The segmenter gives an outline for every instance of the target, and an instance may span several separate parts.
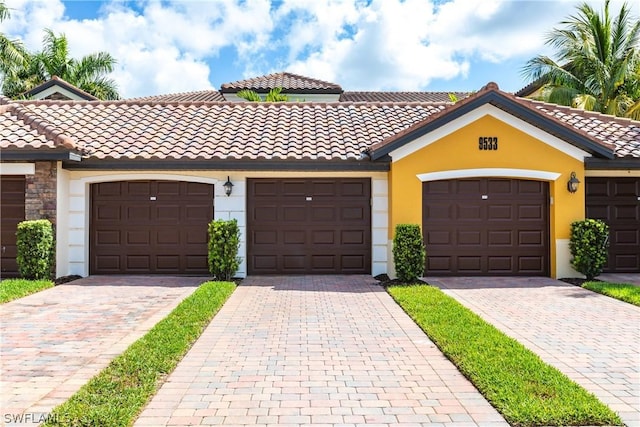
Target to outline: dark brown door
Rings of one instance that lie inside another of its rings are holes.
[[[0,191],[1,195],[0,204],[0,247],[1,255],[0,262],[2,278],[14,277],[18,277],[18,269],[16,261],[17,252],[16,247],[16,233],[18,223],[25,220],[25,185],[26,181],[24,176],[0,176]]]
[[[549,229],[548,186],[547,182],[513,179],[482,178],[476,179],[445,180],[423,183],[423,230],[427,252],[426,275],[549,275]]]
[[[371,236],[370,179],[249,179],[247,204],[248,232],[248,274],[366,274],[371,272]]]
[[[91,190],[90,274],[207,274],[207,226],[213,217],[213,186],[208,184],[173,181],[124,181],[93,184]]]
[[[587,177],[586,182],[586,218],[600,219],[606,222],[610,229],[610,241],[608,261],[605,267],[604,272],[640,272],[640,178],[625,178]]]

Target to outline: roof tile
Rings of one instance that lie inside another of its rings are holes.
[[[274,88],[281,87],[284,93],[296,92],[297,93],[323,93],[338,94],[342,93],[342,89],[340,85],[334,83],[286,72],[280,72],[267,75],[221,84],[221,91],[224,93],[234,93],[246,89],[262,93]]]

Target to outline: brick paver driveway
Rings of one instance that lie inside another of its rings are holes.
[[[536,353],[545,361],[554,366],[595,395],[617,412],[628,426],[640,426],[640,308],[566,283],[546,278],[426,278],[427,282],[437,286],[492,324]]]
[[[272,425],[356,425],[365,423],[383,425],[420,425],[507,426],[503,419],[441,353],[426,336],[370,276],[318,276],[314,277],[249,277],[237,289],[138,419],[136,425]]]
[[[67,399],[93,376],[167,314],[205,279],[192,277],[118,277],[94,276],[58,286],[24,298],[0,305],[0,358],[1,362],[0,385],[0,424],[20,420],[20,414],[24,414],[23,424],[36,425],[32,421]]]

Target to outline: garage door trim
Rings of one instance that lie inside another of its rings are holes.
[[[479,168],[477,169],[460,169],[418,174],[417,177],[422,182],[442,180],[470,178],[481,178],[485,177],[506,178],[527,179],[545,181],[556,181],[562,173],[543,171],[520,169],[496,168]]]

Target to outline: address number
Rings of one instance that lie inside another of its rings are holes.
[[[498,148],[498,138],[496,137],[479,137],[479,144],[478,146],[479,150],[497,150]]]

